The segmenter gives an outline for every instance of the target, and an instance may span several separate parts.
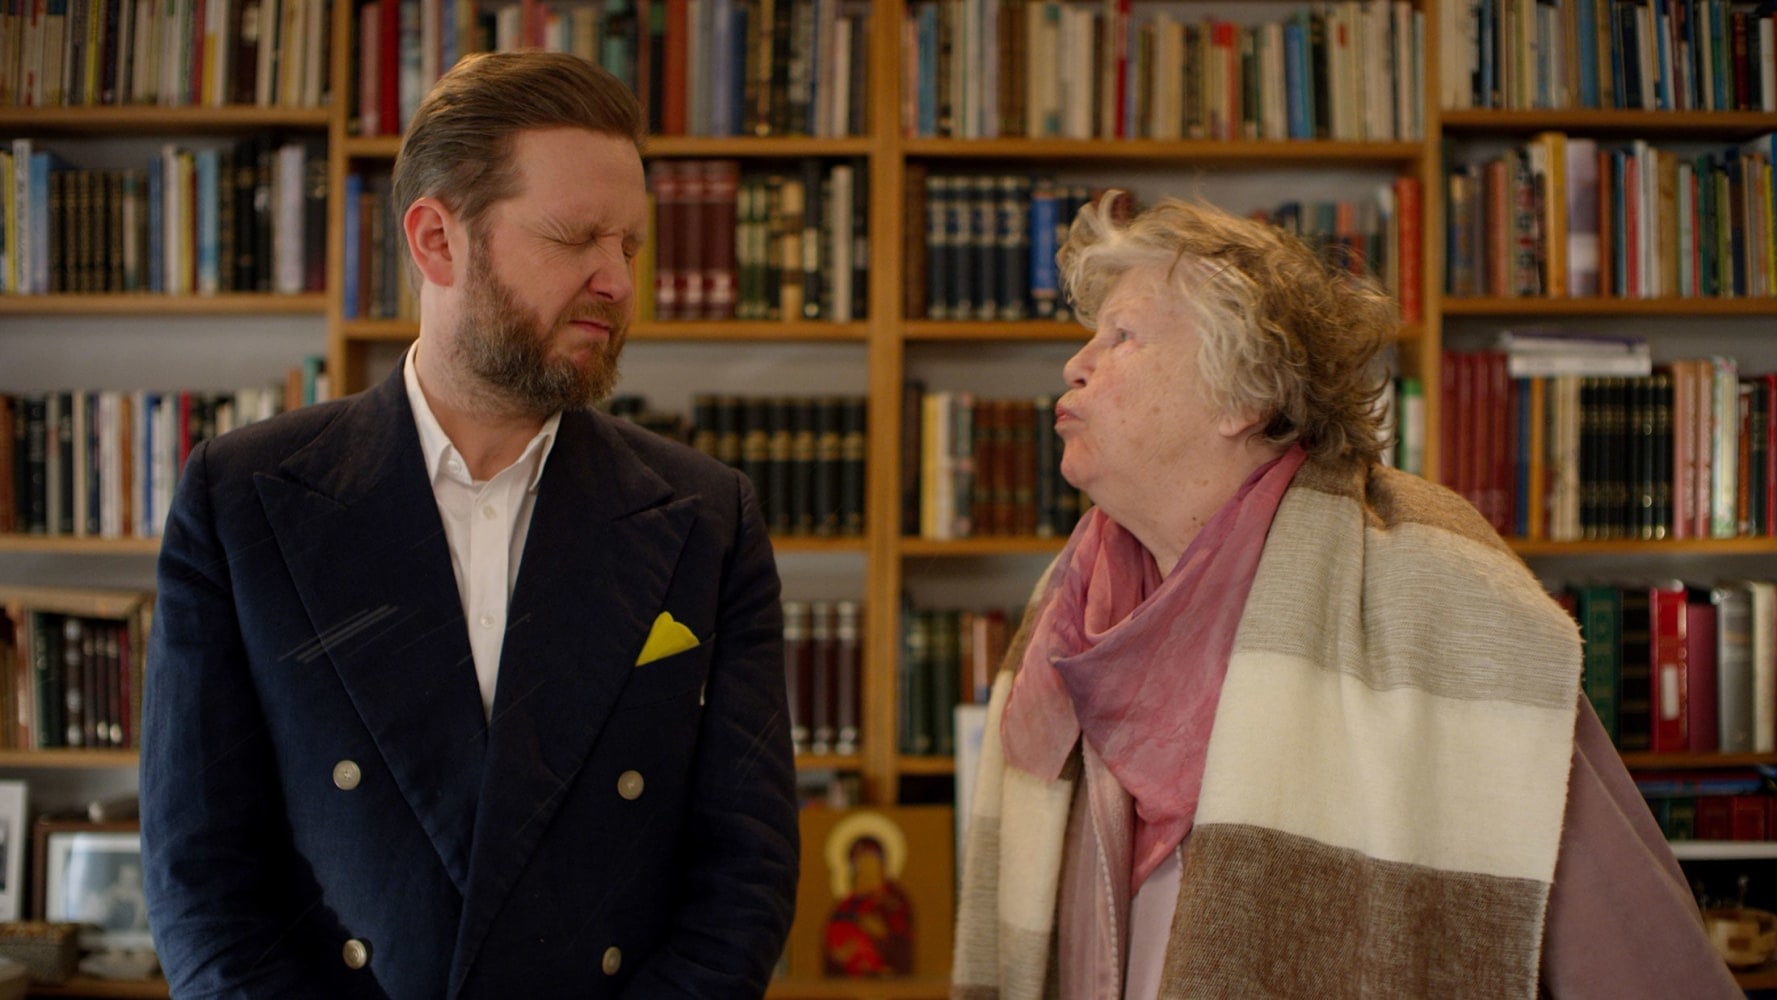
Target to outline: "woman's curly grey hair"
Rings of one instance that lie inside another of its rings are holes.
[[[1397,308],[1375,283],[1329,265],[1303,241],[1266,222],[1238,217],[1212,206],[1168,198],[1124,222],[1108,210],[1123,194],[1113,190],[1080,211],[1057,255],[1062,290],[1082,323],[1095,328],[1097,311],[1119,279],[1133,269],[1157,264],[1197,320],[1201,347],[1198,363],[1215,405],[1224,414],[1261,414],[1263,439],[1280,446],[1298,442],[1317,460],[1347,458],[1367,463],[1378,461],[1383,447],[1378,406],[1386,375],[1375,361],[1384,339],[1397,326]]]

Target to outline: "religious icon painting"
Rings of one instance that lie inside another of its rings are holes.
[[[812,805],[801,813],[802,863],[796,918],[788,948],[788,976],[791,980],[898,978],[945,980],[949,971],[954,886],[953,811],[950,806],[891,806],[839,809]]]

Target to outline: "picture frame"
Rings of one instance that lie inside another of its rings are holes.
[[[25,916],[25,859],[29,847],[27,821],[28,784],[21,780],[0,780],[0,921],[17,921]]]
[[[136,820],[97,823],[82,821],[40,819],[35,829],[34,912],[39,919],[83,924],[79,942],[83,949],[106,951],[152,949],[143,890],[140,831]]]
[[[795,920],[787,947],[787,979],[802,983],[847,979],[942,980],[951,961],[954,902],[953,808],[948,805],[873,805],[836,809],[821,804],[802,808],[799,826],[803,845]]]

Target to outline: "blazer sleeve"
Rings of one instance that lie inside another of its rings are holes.
[[[251,677],[239,616],[233,601],[229,554],[219,537],[208,444],[195,448],[181,479],[162,539],[144,699],[140,780],[142,845],[151,925],[157,953],[173,995],[184,998],[237,996],[346,997],[361,994],[364,985],[338,981],[340,965],[317,967],[294,957],[325,953],[304,944],[307,902],[294,898],[288,881],[299,868],[289,843],[273,755]]]
[[[767,532],[749,483],[737,473],[740,512],[737,540],[723,567],[717,634],[706,689],[686,855],[690,859],[678,886],[680,897],[669,935],[625,989],[625,997],[755,998],[761,996],[783,948],[792,917],[799,866],[799,850],[794,766],[787,723],[779,580]]]

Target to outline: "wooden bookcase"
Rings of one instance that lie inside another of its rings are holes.
[[[867,318],[857,322],[639,322],[632,328],[631,358],[662,345],[691,344],[763,352],[788,345],[837,345],[858,359],[869,399],[865,533],[860,539],[780,538],[780,556],[840,559],[855,571],[864,609],[863,741],[858,755],[800,757],[798,767],[857,773],[867,802],[897,802],[904,779],[951,776],[950,758],[901,755],[896,748],[901,594],[921,578],[942,577],[961,564],[1026,583],[1061,542],[1055,539],[994,538],[936,541],[901,536],[900,515],[901,385],[928,351],[1055,354],[1086,337],[1078,324],[1049,321],[984,322],[912,320],[903,311],[901,247],[906,227],[923,224],[903,216],[903,192],[910,163],[944,170],[999,169],[1085,175],[1177,175],[1181,194],[1193,193],[1197,178],[1237,176],[1250,171],[1319,175],[1344,170],[1419,178],[1423,322],[1402,329],[1395,346],[1401,372],[1420,376],[1425,389],[1426,473],[1434,479],[1443,460],[1436,430],[1445,416],[1437,375],[1447,337],[1491,320],[1552,322],[1609,317],[1655,329],[1698,318],[1746,323],[1777,315],[1777,299],[1685,300],[1462,299],[1445,297],[1441,143],[1449,136],[1520,136],[1549,128],[1589,134],[1723,140],[1777,130],[1777,115],[1756,113],[1446,111],[1438,108],[1440,6],[1453,0],[1414,0],[1425,17],[1422,138],[1398,142],[1006,139],[970,140],[906,137],[901,129],[902,0],[871,3],[867,133],[840,139],[661,136],[649,144],[653,158],[858,159],[869,173],[871,266]],[[353,73],[354,0],[332,0],[330,104],[317,110],[168,107],[0,109],[0,136],[124,136],[241,135],[265,131],[325,133],[328,140],[327,290],[322,294],[183,296],[0,296],[0,371],[6,369],[4,327],[19,317],[72,317],[113,325],[118,317],[171,316],[238,317],[243,328],[273,313],[316,320],[336,392],[358,391],[386,372],[390,360],[418,331],[410,322],[345,319],[343,189],[354,167],[393,161],[398,140],[351,134],[346,82]],[[0,580],[23,582],[53,563],[61,575],[141,579],[157,547],[153,539],[100,540],[0,535]],[[1676,560],[1680,566],[1735,565],[1777,553],[1777,538],[1668,542],[1512,543],[1531,564]],[[132,753],[0,752],[0,775],[72,771],[133,771]],[[938,997],[947,992],[942,982],[846,986],[778,984],[773,997]],[[1187,18],[1235,5],[1186,0],[1175,5]],[[1733,760],[1636,761],[1637,766],[1702,766]],[[1281,15],[1304,5],[1298,0],[1267,0],[1260,5]],[[101,993],[96,988],[53,995],[154,995]],[[1776,975],[1743,983],[1771,985]]]

